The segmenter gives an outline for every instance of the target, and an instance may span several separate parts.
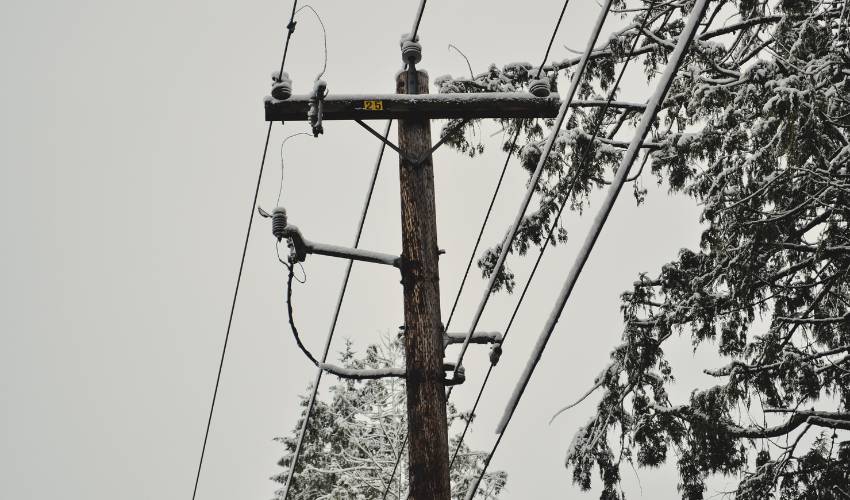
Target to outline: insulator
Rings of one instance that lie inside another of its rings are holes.
[[[288,73],[275,71],[271,75],[273,82],[271,94],[276,100],[285,100],[292,96],[292,81],[289,77]]]
[[[292,81],[286,80],[275,84],[272,88],[271,94],[275,99],[280,100],[285,100],[292,96]]]
[[[287,227],[288,223],[286,211],[283,207],[278,207],[274,209],[272,216],[272,233],[277,238],[278,242],[287,236]]]
[[[533,95],[537,97],[548,97],[550,93],[549,83],[543,79],[532,79],[529,84],[529,92]]]
[[[407,63],[412,64],[418,64],[422,58],[422,46],[417,42],[407,40],[402,43],[401,52],[402,50],[402,60]]]
[[[495,344],[491,346],[489,358],[492,365],[496,365],[498,362],[502,353],[502,349],[501,344]]]
[[[453,381],[457,384],[461,384],[466,381],[465,374],[465,369],[463,366],[459,366],[454,370]]]

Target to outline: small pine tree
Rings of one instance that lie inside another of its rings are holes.
[[[402,379],[386,378],[366,381],[342,380],[329,388],[329,401],[316,400],[289,496],[293,500],[336,499],[367,500],[382,498],[399,453],[404,454],[388,490],[387,499],[406,499],[408,482],[406,453],[402,448],[407,430],[405,385]],[[403,346],[398,339],[384,338],[381,343],[368,346],[362,359],[357,358],[349,340],[340,356],[340,364],[347,368],[356,369],[403,366]],[[453,499],[463,500],[473,474],[480,472],[486,454],[472,451],[463,443],[451,472]],[[305,395],[301,400],[302,416],[291,435],[275,439],[285,446],[287,453],[278,463],[285,470],[271,479],[282,484],[286,482],[309,399]],[[479,488],[477,498],[496,500],[504,487],[507,476],[503,471],[487,472]],[[449,425],[466,417],[458,413],[453,405],[448,406]],[[457,444],[457,435],[450,442],[450,450],[454,450]],[[279,490],[275,498],[281,498],[283,490]]]

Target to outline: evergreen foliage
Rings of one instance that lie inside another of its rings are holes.
[[[329,389],[329,401],[316,400],[289,496],[293,500],[365,500],[380,499],[391,475],[407,431],[406,412],[406,397],[404,381],[395,377],[363,381],[341,380]],[[349,369],[376,369],[403,365],[403,346],[398,339],[383,339],[382,343],[368,346],[362,359],[357,358],[349,341],[340,356],[340,364]],[[453,499],[463,500],[473,474],[480,472],[486,453],[472,451],[463,444],[451,472]],[[285,485],[308,403],[306,395],[302,400],[302,415],[291,435],[275,439],[284,445],[287,453],[279,462],[284,471],[273,477],[274,481]],[[477,498],[496,500],[508,477],[504,472],[487,472],[479,488]],[[394,500],[407,498],[407,463],[405,451],[386,498]],[[465,417],[450,404],[448,413],[449,424]],[[457,436],[450,443],[450,450],[454,450],[457,444]],[[283,491],[279,490],[275,498],[282,498]]]
[[[721,0],[713,2],[689,54],[668,94],[647,144],[650,170],[638,161],[633,174],[634,194],[639,204],[647,193],[641,184],[647,176],[693,198],[703,209],[699,222],[705,227],[699,248],[681,250],[677,258],[654,273],[643,273],[622,297],[623,337],[593,388],[602,392],[595,416],[578,432],[565,462],[578,486],[589,489],[594,469],[600,473],[603,499],[621,498],[619,469],[624,462],[653,467],[674,459],[680,475],[679,491],[683,499],[704,499],[707,478],[717,473],[739,478],[736,499],[850,499],[850,417],[850,133],[850,6],[846,0]],[[554,234],[552,244],[566,240],[566,231],[555,218],[561,202],[580,213],[592,192],[604,187],[630,138],[627,131],[641,111],[584,107],[573,112],[546,161],[538,191],[539,207],[526,217],[511,250],[522,255]],[[580,99],[604,99],[636,36],[641,35],[632,64],[640,65],[650,81],[663,67],[693,2],[640,0],[621,12],[627,24],[595,51],[580,89]],[[718,381],[713,388],[693,391],[688,401],[671,401],[667,392],[675,377],[663,347],[673,335],[689,335],[695,347],[708,341],[729,363],[703,370]],[[441,92],[515,91],[526,87],[534,68],[529,64],[512,64],[469,79],[442,77],[435,81]],[[506,137],[518,132],[520,141],[504,143],[530,172],[537,166],[550,123],[505,120]],[[480,151],[470,123],[464,136],[451,144],[469,155]],[[578,57],[545,66],[544,71],[553,82],[578,62]],[[491,274],[499,244],[479,258],[484,276]],[[514,276],[507,268],[497,283],[497,289],[513,290]],[[648,29],[637,33],[646,15]],[[589,140],[600,124],[599,139]]]

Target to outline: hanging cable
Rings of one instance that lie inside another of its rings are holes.
[[[296,14],[305,9],[312,11],[319,23],[323,32],[323,64],[322,69],[319,74],[315,77],[315,81],[319,81],[324,74],[327,68],[328,57],[327,40],[327,33],[326,28],[321,17],[315,9],[309,4],[306,4],[294,12]]]
[[[202,468],[218,391],[235,310],[243,269],[258,196],[273,123],[269,122],[261,159],[255,188],[239,267],[223,344],[211,403],[207,422],[192,495],[192,500],[196,498]],[[298,0],[294,0],[289,24],[287,26],[288,31],[285,43],[279,74],[282,73],[286,58],[291,37],[294,31],[294,17]]]
[[[312,135],[307,133],[302,132],[287,136],[281,143],[280,150],[280,162],[281,168],[279,189],[277,197],[275,206],[280,206],[280,202],[283,190],[284,178],[284,171],[283,150],[284,144],[292,138],[298,136],[306,136],[310,137]]]
[[[636,49],[640,36],[650,16],[651,8],[642,20],[641,26],[633,40],[631,48],[626,58],[602,108],[591,138],[584,150],[581,159],[573,170],[572,178],[546,237],[541,246],[536,259],[503,333],[502,345],[504,345],[511,330],[512,326],[546,250],[553,237],[555,229],[558,225],[562,214],[577,182],[578,174],[588,162],[593,143],[601,130],[604,123],[604,118],[608,111]],[[492,372],[496,364],[491,362],[480,388],[470,413],[472,418],[475,414]],[[450,462],[450,469],[453,465],[472,422],[471,417],[466,421]]]
[[[467,500],[471,500],[474,496],[482,478],[504,435],[533,372],[537,365],[581,271],[604,225],[616,199],[639,152],[641,144],[649,132],[651,126],[695,34],[700,21],[706,10],[709,0],[696,0],[676,45],[669,57],[669,61],[661,77],[655,92],[649,100],[635,134],[621,161],[605,199],[599,212],[568,276],[563,288],[534,348],[532,355],[512,395],[497,429],[498,437],[479,474],[467,494]]]
[[[293,280],[295,276],[294,269],[294,265],[285,262],[280,256],[278,251],[278,260],[286,266],[288,270],[287,287],[287,296],[286,300],[287,304],[288,320],[294,339],[297,345],[304,355],[318,368],[319,363],[302,342],[300,336],[299,332],[294,322],[294,317],[292,301]],[[276,242],[276,250],[279,243],[280,242]]]
[[[295,453],[291,462],[288,476],[285,486],[282,500],[287,500],[293,480],[296,467],[301,455],[303,444],[309,424],[323,373],[321,367],[317,369],[303,424],[300,431]],[[353,247],[357,248],[361,238],[366,218],[371,201],[380,167],[386,146],[382,141],[373,170],[355,236]],[[341,308],[350,278],[353,262],[349,260],[346,268],[324,347],[321,362],[326,363]],[[386,140],[390,132],[392,123],[390,119],[387,123],[383,136]]]

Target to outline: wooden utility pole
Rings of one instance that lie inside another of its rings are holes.
[[[316,82],[313,93],[308,95],[291,95],[291,81],[280,81],[265,102],[266,121],[310,121],[315,135],[322,133],[322,120],[353,120],[399,153],[402,239],[403,247],[400,257],[312,242],[303,238],[296,226],[288,226],[284,210],[275,210],[276,237],[289,239],[297,261],[303,260],[307,254],[319,254],[394,266],[400,269],[402,276],[405,329],[405,343],[409,457],[409,498],[415,500],[447,500],[451,499],[446,399],[446,367],[444,363],[445,338],[440,311],[439,266],[433,168],[431,153],[460,128],[447,132],[434,147],[431,142],[430,119],[533,118],[555,117],[561,104],[559,95],[549,95],[548,84],[541,95],[525,92],[428,95],[428,76],[414,67],[421,57],[421,47],[409,40],[402,45],[402,55],[409,68],[396,77],[396,94],[326,95],[324,82]],[[392,143],[364,122],[377,119],[398,119],[398,145]],[[454,372],[449,382],[454,384],[463,382],[462,368],[447,367]],[[586,106],[598,106],[602,101],[586,101]]]
[[[411,116],[398,122],[398,146],[406,155],[400,157],[399,163],[402,235],[402,279],[404,298],[406,372],[409,454],[409,498],[416,500],[450,500],[450,490],[448,445],[443,362],[444,352],[440,305],[439,276],[439,253],[437,240],[433,164],[429,152],[431,145],[430,121],[423,117]],[[415,70],[398,73],[396,84],[397,94],[428,94],[428,78],[427,73]],[[407,158],[419,158],[428,155],[417,165]]]

